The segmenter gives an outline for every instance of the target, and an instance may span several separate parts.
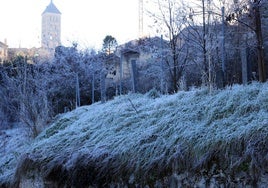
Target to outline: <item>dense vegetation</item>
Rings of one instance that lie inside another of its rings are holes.
[[[208,89],[200,89],[167,96],[162,96],[154,90],[145,95],[133,94],[118,97],[104,104],[98,103],[89,106],[81,107],[71,112],[62,115],[56,119],[54,123],[41,133],[33,142],[17,147],[18,156],[14,156],[14,151],[9,151],[1,161],[2,176],[1,182],[8,184],[12,182],[28,188],[35,185],[63,187],[63,185],[68,187],[107,186],[116,185],[121,186],[126,185],[131,187],[137,185],[142,187],[146,185],[159,187],[186,186],[208,185],[233,187],[256,186],[267,186],[267,164],[268,118],[267,84],[255,84],[248,86],[236,86],[210,93]],[[14,165],[19,161],[15,174]]]

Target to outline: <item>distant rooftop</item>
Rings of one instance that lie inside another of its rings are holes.
[[[7,44],[0,41],[0,47],[8,47],[8,45]]]
[[[47,6],[45,10],[42,14],[49,13],[61,14],[61,13],[54,4],[52,0],[51,0],[50,4]]]

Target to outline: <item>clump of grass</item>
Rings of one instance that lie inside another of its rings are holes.
[[[148,92],[145,94],[150,98],[155,99],[160,97],[161,96],[160,92],[156,89],[154,89],[156,88],[152,89]]]
[[[56,134],[67,127],[70,124],[75,120],[73,119],[65,118],[61,118],[63,119],[58,119],[60,120],[56,121],[54,125],[45,130],[45,132],[43,136],[44,138],[48,138],[54,135],[55,134]]]

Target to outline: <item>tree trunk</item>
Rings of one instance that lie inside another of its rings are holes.
[[[266,80],[266,76],[264,60],[264,53],[263,40],[261,24],[261,20],[260,11],[259,2],[258,0],[254,0],[254,6],[255,16],[256,30],[255,30],[257,38],[257,42],[258,58],[258,65],[259,81],[261,82],[265,82]]]

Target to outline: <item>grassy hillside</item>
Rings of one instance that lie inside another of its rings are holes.
[[[209,93],[206,89],[183,92],[169,96],[158,97],[152,92],[145,95],[133,95],[121,96],[104,104],[99,103],[81,108],[63,115],[48,128],[30,145],[25,150],[21,156],[14,177],[14,183],[22,187],[39,185],[54,186],[60,187],[64,185],[76,187],[97,186],[105,187],[115,185],[119,187],[125,185],[132,187],[139,185],[143,187],[147,185],[151,187],[195,186],[224,185],[228,187],[250,185],[255,186],[268,185],[268,170],[268,84],[256,84],[248,86],[234,86],[225,90]]]

